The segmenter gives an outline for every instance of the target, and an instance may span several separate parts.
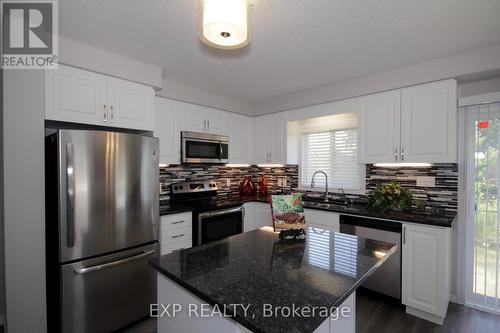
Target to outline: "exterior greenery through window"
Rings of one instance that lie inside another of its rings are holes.
[[[361,190],[364,176],[361,167],[358,163],[357,138],[357,128],[344,129],[302,134],[301,179],[302,186],[306,187],[310,186],[313,173],[320,170],[327,173],[329,182],[328,186],[332,189]],[[315,179],[315,185],[319,187],[325,187],[324,176],[317,175]]]

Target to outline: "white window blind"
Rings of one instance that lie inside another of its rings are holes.
[[[302,186],[310,186],[313,173],[320,170],[327,173],[329,182],[328,186],[333,189],[338,188],[358,190],[362,188],[362,178],[363,176],[361,167],[358,163],[357,140],[357,128],[322,132],[318,133],[308,133],[302,135],[302,155],[301,182]],[[315,185],[319,187],[324,187],[325,183],[324,176],[318,174],[315,179]]]

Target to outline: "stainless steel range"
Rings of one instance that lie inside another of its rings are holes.
[[[171,184],[171,204],[173,205],[185,207],[193,211],[193,247],[228,237],[243,232],[244,228],[244,210],[243,203],[239,201],[219,200],[217,196],[218,187],[216,182],[212,181],[194,181]]]

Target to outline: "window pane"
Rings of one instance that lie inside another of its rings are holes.
[[[314,172],[321,170],[328,174],[330,188],[361,189],[362,179],[361,167],[357,161],[357,129],[346,129],[327,132],[307,134],[303,134],[301,181],[304,186],[309,186]],[[315,182],[315,187],[325,187],[325,181],[324,176],[317,175]]]

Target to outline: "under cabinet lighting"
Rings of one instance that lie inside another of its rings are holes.
[[[160,162],[159,167],[168,167],[169,165],[170,164],[165,164],[161,163]]]
[[[386,167],[390,168],[407,167],[413,167],[417,168],[422,167],[430,167],[433,165],[430,163],[375,163],[374,166],[377,167]]]
[[[262,168],[269,168],[282,167],[285,165],[281,164],[257,164],[257,167]]]
[[[249,164],[227,164],[224,166],[229,167],[248,167],[251,165]]]

